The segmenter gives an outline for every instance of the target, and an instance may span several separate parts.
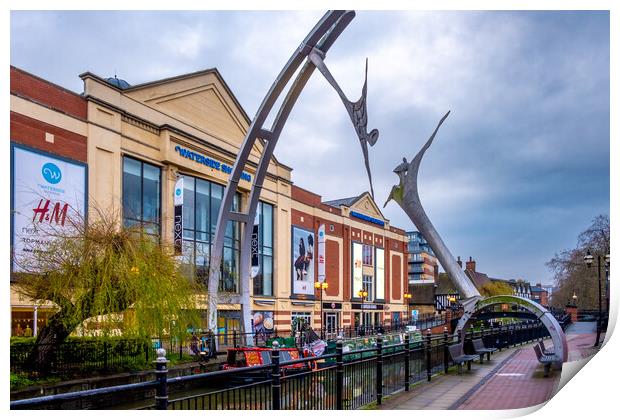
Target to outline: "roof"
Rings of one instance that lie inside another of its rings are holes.
[[[435,301],[435,297],[434,284],[430,283],[424,284],[410,284],[409,289],[412,296],[410,304],[427,305],[434,305]]]
[[[471,279],[477,289],[480,290],[483,286],[491,281],[491,280],[487,275],[487,274],[474,271],[466,269],[467,270],[464,270],[466,275]]]
[[[365,194],[365,192],[361,194],[353,197],[344,198],[333,200],[323,202],[323,204],[338,208],[341,206],[351,207],[357,200],[361,198],[361,196]]]

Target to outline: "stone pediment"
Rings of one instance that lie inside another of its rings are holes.
[[[350,206],[350,210],[359,212],[368,216],[386,221],[385,217],[384,217],[379,208],[374,201],[369,193],[365,191],[365,193],[358,197],[356,201]]]
[[[239,148],[242,143],[250,123],[249,119],[230,90],[215,69],[205,71],[144,84],[131,87],[123,93],[145,104],[152,108],[200,130],[222,141]],[[262,144],[258,143],[254,148],[251,155],[258,159],[261,153]]]

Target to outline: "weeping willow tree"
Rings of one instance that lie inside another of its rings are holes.
[[[50,368],[51,357],[61,343],[73,332],[94,320],[99,334],[108,335],[113,330],[127,336],[146,337],[154,335],[183,333],[187,327],[198,323],[197,298],[202,292],[197,285],[182,274],[178,263],[168,249],[160,244],[158,238],[144,233],[140,229],[121,226],[119,217],[111,213],[106,214],[98,211],[96,220],[87,223],[82,219],[68,221],[70,228],[60,231],[40,232],[50,238],[33,250],[29,256],[17,262],[22,271],[15,274],[15,285],[20,293],[36,302],[50,301],[59,309],[37,335],[36,344],[30,357],[31,365],[39,371],[46,371]]]

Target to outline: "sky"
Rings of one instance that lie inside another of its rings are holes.
[[[420,196],[424,208],[453,255],[476,260],[477,270],[498,278],[521,278],[536,283],[552,283],[552,276],[545,264],[556,252],[576,246],[576,238],[598,214],[610,214],[610,84],[609,13],[605,11],[499,11],[408,11],[360,11],[326,56],[326,64],[350,100],[358,100],[364,81],[364,62],[368,58],[368,129],[379,128],[379,142],[369,150],[376,201],[381,208],[398,177],[391,171],[406,157],[411,159],[429,137],[442,115],[451,111],[422,162],[418,179]],[[11,11],[10,64],[79,93],[84,89],[78,74],[88,71],[107,78],[116,75],[134,85],[216,66],[248,115],[252,117],[282,66],[323,13],[315,11],[275,12],[191,12]],[[359,143],[340,99],[322,76],[316,71],[299,98],[274,152],[279,161],[293,168],[293,183],[323,196],[323,201],[358,195],[369,188]],[[393,201],[382,212],[392,225],[409,231],[416,227]]]

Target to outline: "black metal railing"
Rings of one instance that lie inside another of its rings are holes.
[[[431,381],[434,374],[447,371],[451,365],[447,347],[455,342],[454,336],[447,333],[434,335],[427,329],[421,341],[413,342],[408,335],[398,344],[384,345],[382,336],[378,336],[376,347],[347,352],[343,350],[342,341],[338,341],[335,352],[317,357],[305,358],[281,362],[278,343],[271,349],[271,364],[171,378],[167,377],[165,352],[161,351],[156,361],[155,380],[136,384],[83,391],[11,402],[11,409],[90,408],[120,408],[112,403],[117,397],[142,392],[144,400],[131,408],[158,409],[314,409],[355,409],[371,403],[381,404],[384,397],[402,390],[408,391],[411,384],[422,381]],[[473,338],[482,338],[486,346],[495,346],[501,349],[547,337],[548,333],[541,322],[525,322],[501,327],[466,331],[465,336],[465,351]],[[176,396],[170,400],[168,393]]]

